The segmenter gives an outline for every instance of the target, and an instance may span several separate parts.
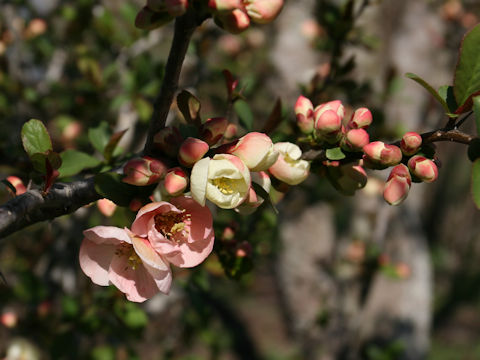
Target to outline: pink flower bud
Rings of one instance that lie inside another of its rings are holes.
[[[337,114],[341,119],[343,119],[345,112],[344,107],[341,102],[340,100],[335,100],[317,106],[314,110],[315,118],[319,117],[322,113],[326,111],[331,110]]]
[[[235,236],[235,232],[237,232],[230,226],[226,226],[228,227],[225,227],[222,233],[221,239],[224,240],[228,241],[233,240]]]
[[[369,126],[372,122],[372,115],[369,109],[365,108],[358,108],[354,113],[348,124],[348,128],[353,129],[363,128],[365,129],[369,127]]]
[[[183,15],[186,11],[188,6],[188,0],[165,0],[166,7],[168,12],[171,16],[175,17]]]
[[[242,8],[243,8],[243,5],[242,0],[209,0],[208,2],[208,6],[212,9],[216,11],[231,11],[235,9]]]
[[[377,165],[381,167],[386,167],[393,166],[401,162],[402,156],[401,149],[394,145],[389,145],[384,143],[380,141],[376,141],[368,144],[363,148],[365,155],[366,164],[373,165]]]
[[[178,158],[181,164],[188,167],[193,166],[198,160],[202,159],[204,155],[209,151],[209,145],[205,142],[196,138],[188,137],[182,144],[179,149]]]
[[[268,23],[275,19],[280,12],[283,6],[283,0],[244,0],[246,10],[252,21],[263,24]]]
[[[188,177],[182,169],[177,167],[168,171],[165,177],[163,185],[166,192],[171,196],[177,196],[184,192],[188,184]]]
[[[312,133],[314,126],[313,104],[309,99],[301,95],[297,100],[294,108],[296,116],[298,126],[303,133],[308,134]]]
[[[224,134],[224,139],[229,140],[234,138],[237,134],[238,130],[236,125],[231,123],[227,125],[227,127]]]
[[[236,257],[242,258],[250,256],[252,253],[252,248],[251,244],[246,241],[243,241],[237,248],[236,253]]]
[[[5,179],[15,188],[15,192],[16,191],[14,195],[18,196],[26,192],[27,191],[26,188],[21,179],[15,176],[10,176]]]
[[[215,22],[222,28],[227,31],[231,33],[236,34],[240,33],[244,31],[248,28],[250,24],[250,20],[246,12],[240,9],[235,9],[230,12],[222,13],[218,13],[214,18]]]
[[[414,132],[408,132],[403,135],[400,145],[400,147],[403,153],[404,154],[408,156],[413,155],[417,152],[422,144],[422,138],[418,133]]]
[[[151,157],[146,156],[136,159],[132,159],[125,164],[123,171],[126,176],[121,180],[124,182],[133,185],[139,186],[143,186],[150,185],[157,182],[161,180],[165,174],[167,169],[163,162],[157,159]]]
[[[347,164],[337,167],[333,167],[329,168],[328,176],[335,188],[344,194],[349,196],[354,195],[355,191],[365,187],[368,179],[365,171],[361,165],[353,163],[351,164]]]
[[[217,148],[217,152],[222,153],[226,153],[235,155],[240,158],[251,171],[257,172],[266,170],[275,163],[278,157],[278,152],[274,150],[273,144],[270,138],[266,134],[255,132],[250,132],[235,142],[221,146],[222,147]]]
[[[16,326],[18,321],[18,317],[16,313],[15,312],[10,310],[11,311],[6,311],[0,315],[0,323],[6,327],[8,328],[12,328]]]
[[[337,113],[331,110],[328,110],[323,112],[318,116],[315,117],[315,128],[320,135],[326,134],[325,135],[339,132],[341,128],[342,124],[342,119],[337,114]]]
[[[342,139],[341,145],[344,150],[351,151],[362,151],[363,147],[369,144],[369,135],[364,129],[360,128],[358,129],[352,129],[347,131]]]
[[[412,173],[414,175],[421,180],[429,183],[435,181],[438,176],[438,169],[435,163],[431,160],[419,155],[414,155],[408,162],[408,167]]]
[[[103,215],[107,217],[111,217],[114,213],[116,209],[117,205],[109,199],[104,198],[97,201],[97,206],[99,210]]]
[[[385,200],[391,205],[397,205],[401,203],[408,195],[409,190],[411,185],[411,177],[408,169],[404,164],[399,164],[393,168],[389,176],[385,185],[383,195]]]
[[[178,152],[179,146],[183,139],[177,127],[171,126],[167,126],[158,132],[154,137],[153,142],[156,149],[167,155],[171,157],[176,157]]]
[[[216,118],[212,118],[208,119],[202,126],[201,135],[202,139],[210,145],[214,145],[221,139],[225,132],[227,128],[228,124],[228,119],[221,117]]]

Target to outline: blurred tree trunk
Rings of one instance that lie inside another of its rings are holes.
[[[371,178],[368,191],[357,194],[353,201],[343,200],[340,210],[336,210],[329,204],[322,202],[310,205],[305,194],[298,192],[289,196],[290,201],[282,210],[281,242],[283,251],[278,258],[276,274],[286,320],[291,332],[298,340],[306,359],[346,359],[369,358],[367,352],[390,351],[398,359],[424,359],[428,352],[431,315],[432,281],[430,257],[426,239],[420,221],[425,185],[415,184],[408,200],[397,208],[388,207],[381,198],[382,182]],[[383,108],[388,126],[400,125],[404,131],[417,130],[441,126],[439,109],[428,110],[430,99],[428,94],[414,82],[403,77],[405,72],[414,72],[432,82],[435,87],[449,82],[446,66],[447,58],[439,46],[444,32],[440,21],[425,2],[388,0],[378,5],[369,5],[357,24],[368,34],[380,39],[379,47],[372,51],[352,49],[357,61],[355,76],[357,80],[367,80],[373,85],[374,97]],[[280,20],[273,60],[281,74],[279,80],[294,87],[282,90],[290,102],[299,94],[295,84],[305,82],[306,64],[319,58],[307,44],[290,43],[292,29],[281,25],[285,22],[301,24],[313,5],[311,1],[302,1],[302,6],[288,1]],[[360,243],[377,246],[390,260],[392,264],[400,264],[400,271],[406,279],[392,279],[377,271],[369,275],[365,265],[360,266],[347,259]],[[334,227],[334,219],[347,216],[350,221],[347,229]],[[300,62],[285,60],[292,56],[292,51]],[[306,13],[300,14],[299,7]],[[392,85],[398,86],[393,92]]]

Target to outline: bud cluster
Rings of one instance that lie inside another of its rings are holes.
[[[438,175],[438,170],[434,161],[420,154],[422,150],[422,138],[418,133],[408,132],[404,134],[398,146],[378,141],[370,141],[369,135],[366,131],[372,122],[372,113],[366,108],[360,108],[355,111],[347,122],[344,118],[345,112],[344,107],[338,99],[314,107],[311,100],[301,95],[297,100],[295,106],[296,122],[301,132],[306,135],[306,139],[313,148],[326,150],[338,147],[342,153],[341,160],[331,159],[324,160],[322,170],[336,189],[347,195],[353,195],[355,191],[365,186],[367,181],[367,175],[364,168],[377,169],[393,168],[385,184],[384,197],[387,202],[393,205],[399,204],[407,197],[412,181],[434,182]]]

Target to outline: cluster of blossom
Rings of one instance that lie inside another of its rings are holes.
[[[387,144],[380,141],[370,142],[369,135],[366,131],[372,122],[372,113],[366,108],[360,108],[356,110],[348,121],[344,122],[345,109],[340,100],[331,101],[314,107],[311,101],[304,96],[300,96],[295,105],[297,124],[300,130],[307,135],[310,142],[314,147],[325,149],[338,147],[345,153],[344,160],[327,160],[323,161],[324,168],[329,179],[335,187],[345,194],[353,195],[355,191],[365,186],[367,182],[367,175],[364,168],[377,169],[393,168],[386,182],[383,195],[385,200],[392,205],[398,205],[407,197],[412,181],[421,182],[432,182],[438,177],[438,170],[435,162],[422,154],[422,138],[418,133],[408,132],[403,136],[399,146]],[[361,158],[357,155],[361,153]]]
[[[233,126],[224,118],[213,118],[198,126],[199,136],[182,138],[177,127],[171,126],[162,129],[154,138],[155,146],[161,156],[157,157],[146,156],[128,161],[124,166],[124,182],[138,186],[145,186],[157,183],[162,202],[154,200],[139,209],[135,220],[129,229],[101,226],[86,230],[80,251],[80,264],[84,272],[98,285],[113,284],[132,301],[144,301],[159,292],[169,293],[172,278],[170,264],[180,267],[193,267],[201,263],[212,251],[214,239],[211,213],[206,204],[206,199],[221,208],[232,209],[245,214],[251,213],[263,203],[271,188],[270,174],[286,184],[295,185],[306,179],[309,173],[310,163],[301,159],[301,150],[297,145],[287,142],[273,143],[265,133],[251,132],[233,141],[226,140],[232,133]],[[254,182],[264,190],[263,195],[256,192]],[[137,208],[138,200],[129,207]]]
[[[226,30],[232,33],[237,34],[245,30],[249,27],[251,22],[262,24],[270,23],[279,13],[283,6],[283,0],[176,0],[147,0],[146,6],[138,13],[136,20],[136,26],[143,29],[152,29],[163,25],[186,12],[189,6],[196,6],[199,12],[206,12],[212,15],[217,25]]]

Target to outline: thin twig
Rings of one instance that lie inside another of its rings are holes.
[[[153,104],[154,110],[150,122],[146,143],[144,149],[144,154],[149,155],[152,150],[154,135],[160,130],[165,127],[166,120],[173,100],[178,87],[178,82],[184,59],[192,36],[197,25],[194,12],[189,11],[184,15],[176,19],[174,34],[170,51],[164,73],[164,77],[160,91]]]

